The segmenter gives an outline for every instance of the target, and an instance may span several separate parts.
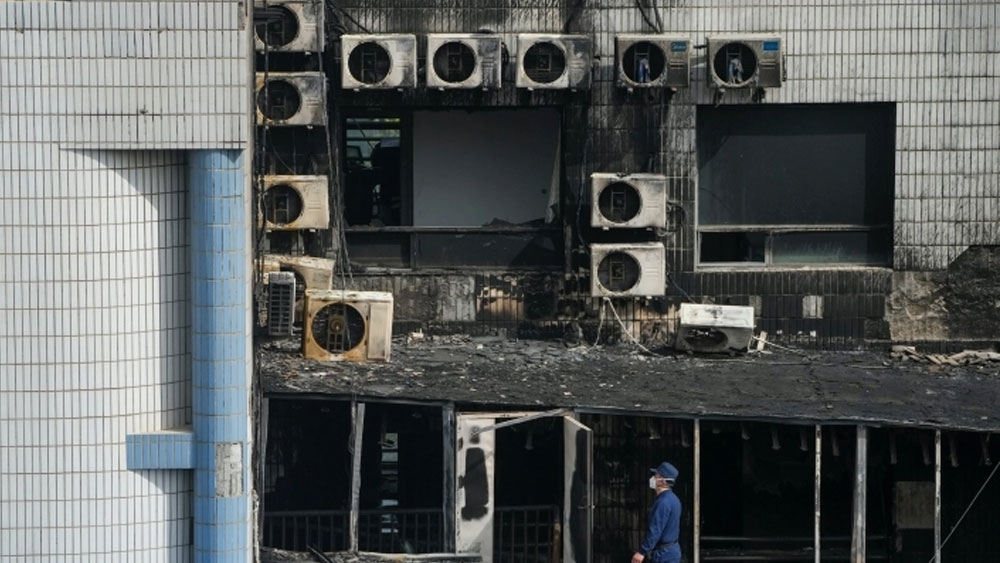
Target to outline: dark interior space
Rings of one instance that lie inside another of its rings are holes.
[[[351,457],[349,447],[351,428],[350,404],[345,401],[270,399],[268,403],[268,423],[264,478],[264,519],[262,544],[269,547],[304,550],[308,544],[329,550],[345,549],[347,545],[347,527],[350,499]]]
[[[973,561],[1000,561],[1000,520],[995,512],[1000,504],[1000,481],[995,474],[1000,456],[1000,441],[985,433],[948,432],[943,435],[942,448],[942,542],[942,561],[946,563],[961,563]]]
[[[934,495],[935,453],[934,432],[929,430],[893,429],[869,428],[867,491],[867,554],[870,560],[887,560],[896,563],[926,563],[933,557],[934,541]]]
[[[823,561],[849,561],[853,529],[853,497],[856,463],[856,438],[857,432],[855,426],[823,426],[822,431],[821,490],[821,512],[820,527]]]
[[[647,516],[655,496],[648,486],[649,469],[669,460],[680,472],[674,489],[681,502],[682,510],[680,545],[685,556],[690,562],[693,533],[693,422],[649,417],[586,414],[581,416],[581,422],[593,430],[594,509],[593,546],[595,563],[614,563],[628,561],[645,537],[648,524]]]
[[[703,422],[701,436],[701,450],[702,561],[761,560],[812,560],[815,480],[814,427],[747,422],[743,423]]]
[[[819,263],[890,264],[893,202],[895,108],[893,104],[826,104],[784,105],[697,107],[698,199],[698,226],[701,231],[700,262],[710,263],[814,264]]]
[[[361,464],[359,532],[359,548],[364,551],[395,553],[423,553],[443,550],[443,528],[443,454],[442,411],[440,407],[396,404],[366,403]]]
[[[499,429],[495,433],[494,503],[495,501],[493,560],[497,562],[540,562],[559,561],[562,545],[563,477],[563,417],[547,417]]]

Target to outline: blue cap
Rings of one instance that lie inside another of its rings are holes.
[[[675,481],[679,474],[679,472],[673,465],[668,462],[663,462],[658,467],[649,469],[650,471],[659,475],[669,481]]]

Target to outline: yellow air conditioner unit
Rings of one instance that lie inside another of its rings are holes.
[[[303,353],[308,358],[321,361],[389,361],[392,332],[393,298],[391,293],[338,290],[307,290],[305,294],[305,316],[303,330]]]
[[[270,230],[287,230],[328,229],[330,224],[330,215],[327,176],[264,176],[264,199],[263,212],[266,228]]]

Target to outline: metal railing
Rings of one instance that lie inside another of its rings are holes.
[[[554,551],[557,534],[556,530],[560,523],[559,511],[557,506],[542,505],[533,506],[496,507],[494,517],[494,534],[493,561],[498,563],[511,562],[523,563],[534,562],[545,563],[558,560],[558,552]]]
[[[327,510],[325,511],[278,511],[265,513],[262,534],[262,544],[267,547],[296,551],[305,551],[308,545],[325,552],[348,550],[348,530],[350,518],[350,510]]]
[[[385,508],[384,509],[364,510],[359,511],[358,538],[359,550],[382,553],[440,553],[445,549],[443,513],[442,508],[422,509],[411,509]]]
[[[707,562],[746,561],[791,561],[810,562],[815,560],[814,540],[811,536],[795,537],[776,537],[716,536],[701,536],[701,560]],[[851,536],[823,536],[822,541],[821,556],[823,561],[850,561]],[[885,536],[868,536],[868,560],[873,561],[887,560],[887,556],[877,553],[885,550],[886,540]]]

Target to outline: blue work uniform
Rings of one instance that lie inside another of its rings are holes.
[[[666,490],[657,496],[650,511],[649,518],[649,526],[646,538],[639,550],[647,563],[679,563],[681,559],[681,550],[678,543],[681,512],[681,504],[675,493],[671,490]]]

